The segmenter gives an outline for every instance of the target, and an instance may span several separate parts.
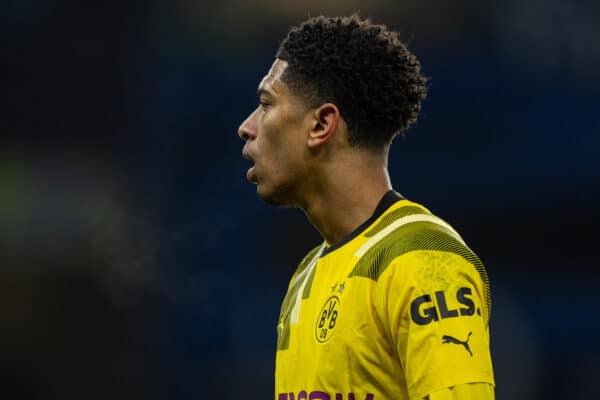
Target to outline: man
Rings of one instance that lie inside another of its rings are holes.
[[[309,252],[292,277],[281,310],[278,332],[275,380],[277,400],[493,399],[494,395],[488,331],[490,304],[487,276],[481,263],[454,229],[420,205],[405,199],[392,189],[387,170],[388,149],[394,136],[408,128],[416,119],[427,90],[417,60],[388,28],[354,16],[343,18],[315,17],[292,29],[280,47],[273,65],[258,87],[259,105],[239,127],[239,136],[246,142],[242,154],[255,164],[247,171],[247,179],[257,185],[257,194],[267,202],[301,208],[325,240],[323,244]]]

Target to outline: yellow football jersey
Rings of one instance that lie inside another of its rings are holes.
[[[276,355],[275,396],[277,400],[348,400],[421,399],[435,391],[465,383],[481,382],[494,384],[489,345],[490,296],[487,275],[480,261],[453,228],[420,205],[402,198],[391,190],[383,198],[372,217],[347,238],[331,247],[325,243],[311,251],[300,264],[292,278],[281,308]]]

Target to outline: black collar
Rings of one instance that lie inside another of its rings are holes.
[[[404,199],[403,196],[393,190],[387,191],[380,201],[371,217],[364,222],[348,235],[338,242],[330,246],[325,248],[321,254],[322,257],[341,247],[359,235],[377,219],[391,206],[398,201]]]

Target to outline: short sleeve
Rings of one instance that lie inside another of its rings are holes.
[[[450,252],[426,250],[415,250],[394,258],[378,278],[374,295],[375,310],[402,366],[411,399],[421,399],[433,392],[461,384],[482,382],[494,385],[489,346],[487,287],[477,269],[461,256]]]

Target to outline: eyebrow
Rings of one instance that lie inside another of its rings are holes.
[[[263,95],[272,96],[273,96],[273,93],[265,88],[259,87],[257,90],[257,96],[260,97]]]

